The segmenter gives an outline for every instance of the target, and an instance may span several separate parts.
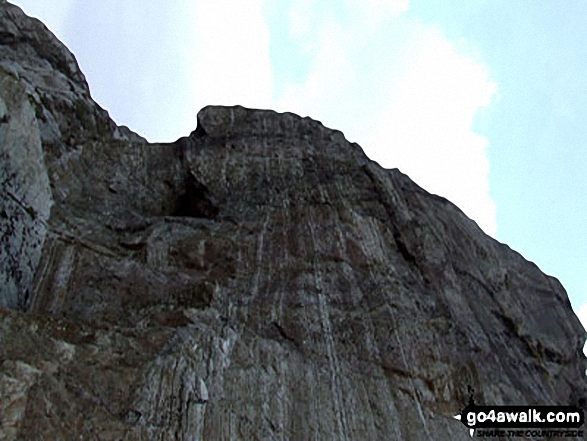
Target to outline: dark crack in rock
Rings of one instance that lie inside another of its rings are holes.
[[[124,127],[117,127],[89,95],[89,89],[73,55],[40,23],[5,1],[0,1],[0,125],[1,185],[0,228],[0,439],[203,440],[377,440],[470,439],[467,430],[452,417],[465,407],[472,387],[477,404],[585,405],[585,334],[561,285],[508,247],[488,237],[451,202],[425,192],[397,169],[386,170],[369,160],[358,145],[347,142],[342,133],[293,114],[233,107],[206,107],[199,112],[196,131],[174,143],[150,144]]]

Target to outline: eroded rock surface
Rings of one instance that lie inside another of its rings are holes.
[[[0,439],[155,439],[202,440],[299,439],[375,440],[470,439],[467,430],[453,418],[468,402],[468,386],[473,387],[477,404],[585,404],[583,331],[561,284],[505,245],[489,238],[451,202],[427,193],[396,169],[386,171],[368,159],[358,145],[347,142],[342,134],[306,117],[238,107],[206,107],[199,114],[195,132],[170,144],[149,144],[127,129],[118,128],[92,99],[72,54],[39,22],[29,18],[14,6],[0,1],[0,140],[2,184],[2,210],[2,247],[0,310]]]

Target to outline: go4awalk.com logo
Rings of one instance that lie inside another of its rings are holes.
[[[479,406],[475,404],[471,393],[469,403],[461,413],[455,416],[470,430],[471,437],[475,432],[475,436],[529,437],[584,437],[584,430],[579,429],[584,425],[584,414],[583,410],[575,406]]]

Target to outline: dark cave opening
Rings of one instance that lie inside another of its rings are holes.
[[[214,218],[218,215],[219,209],[213,202],[209,191],[207,187],[196,179],[194,175],[190,173],[188,176],[184,185],[184,191],[179,197],[172,215],[179,216],[201,218]]]

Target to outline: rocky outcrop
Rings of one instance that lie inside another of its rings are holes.
[[[47,232],[47,222],[50,212],[52,198],[43,153],[38,126],[33,107],[29,101],[23,85],[15,78],[0,71],[0,159],[2,163],[0,170],[0,187],[2,194],[0,217],[0,283],[2,289],[0,297],[0,306],[22,307],[29,297],[34,274],[40,258],[42,246]]]
[[[1,93],[2,191],[14,196],[3,199],[3,255],[0,321],[0,438],[13,439],[197,439],[399,439],[469,439],[469,433],[452,416],[464,409],[472,386],[477,404],[585,404],[583,330],[560,283],[502,243],[489,238],[451,202],[425,192],[397,169],[385,170],[367,158],[358,145],[347,142],[342,134],[306,117],[238,107],[206,107],[199,114],[195,132],[170,144],[149,144],[128,130],[118,128],[92,100],[73,56],[40,24],[5,2],[0,4]]]
[[[85,78],[69,50],[39,21],[28,17],[17,7],[1,0],[0,5],[0,155],[2,162],[0,173],[0,188],[2,195],[0,210],[0,282],[3,288],[0,298],[0,306],[20,307],[29,301],[32,280],[46,234],[46,223],[53,200],[44,160],[44,152],[57,154],[83,140],[96,139],[129,139],[135,141],[145,141],[125,127],[119,128],[91,98]]]

